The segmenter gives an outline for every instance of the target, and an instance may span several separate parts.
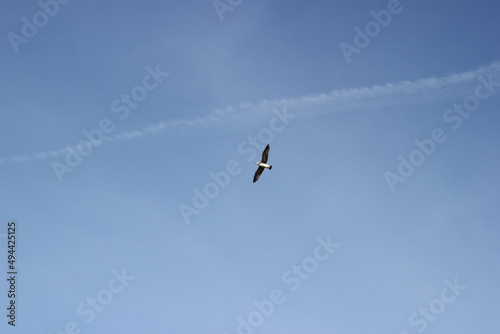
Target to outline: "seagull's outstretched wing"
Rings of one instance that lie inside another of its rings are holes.
[[[266,168],[259,166],[254,175],[254,177],[253,182],[255,183],[260,177],[260,176],[264,170]]]
[[[264,150],[262,154],[262,157],[261,162],[266,163],[267,163],[269,151],[270,149],[269,143]]]

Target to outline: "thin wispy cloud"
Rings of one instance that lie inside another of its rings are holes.
[[[479,76],[487,77],[492,75],[495,82],[500,82],[500,62],[495,62],[489,65],[482,66],[474,70],[442,77],[421,79],[414,81],[405,81],[395,84],[390,83],[368,87],[343,89],[336,90],[329,93],[308,95],[295,98],[289,98],[270,100],[262,100],[257,103],[241,103],[236,106],[230,106],[216,110],[204,117],[189,119],[178,119],[167,121],[162,121],[142,129],[105,136],[104,140],[108,142],[131,140],[166,131],[178,131],[184,129],[193,129],[201,127],[213,127],[237,120],[254,120],[270,113],[274,109],[281,109],[286,108],[298,116],[310,116],[320,114],[381,108],[387,106],[410,105],[440,101],[444,101],[468,94],[477,84],[477,80]],[[21,163],[33,160],[41,160],[67,155],[68,149],[76,149],[76,144],[65,148],[28,154],[0,157],[0,164],[11,163]]]

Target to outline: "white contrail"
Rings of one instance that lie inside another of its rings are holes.
[[[500,62],[495,62],[489,65],[480,67],[474,70],[442,77],[422,79],[411,82],[405,81],[395,84],[376,85],[371,87],[342,89],[323,94],[306,95],[301,97],[270,100],[263,100],[257,103],[245,103],[216,110],[204,117],[193,119],[179,119],[168,121],[162,121],[143,129],[106,136],[105,141],[118,141],[129,140],[169,130],[189,129],[200,127],[212,127],[233,120],[251,120],[270,113],[274,109],[286,109],[293,111],[295,115],[304,116],[326,113],[372,109],[386,106],[409,105],[432,102],[451,99],[468,94],[477,84],[477,80],[479,76],[487,77],[492,75],[495,82],[500,81]],[[24,162],[36,159],[48,159],[67,154],[67,148],[28,154],[0,157],[0,164],[12,162]]]

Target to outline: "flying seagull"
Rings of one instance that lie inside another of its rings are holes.
[[[272,165],[269,165],[267,164],[268,156],[270,148],[269,143],[264,150],[262,154],[261,162],[257,162],[255,163],[259,166],[254,175],[253,183],[254,182],[255,183],[260,177],[260,176],[266,167],[267,168],[270,170],[272,169]]]

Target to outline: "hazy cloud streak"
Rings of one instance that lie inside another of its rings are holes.
[[[374,109],[389,106],[422,104],[440,101],[444,101],[468,94],[477,84],[477,77],[481,75],[485,76],[493,75],[494,81],[500,79],[500,62],[495,62],[489,65],[458,74],[454,74],[443,77],[422,79],[414,81],[405,81],[395,84],[390,83],[368,87],[335,90],[329,93],[308,95],[296,98],[289,98],[270,100],[262,100],[257,103],[245,103],[216,110],[204,117],[192,119],[179,119],[158,122],[143,129],[105,136],[105,141],[109,142],[130,140],[170,130],[171,131],[186,130],[201,127],[214,127],[230,121],[255,119],[270,113],[276,108],[286,108],[298,116],[312,116],[318,114]],[[38,159],[47,159],[67,154],[67,148],[28,154],[0,157],[0,164],[9,163],[20,163]]]

